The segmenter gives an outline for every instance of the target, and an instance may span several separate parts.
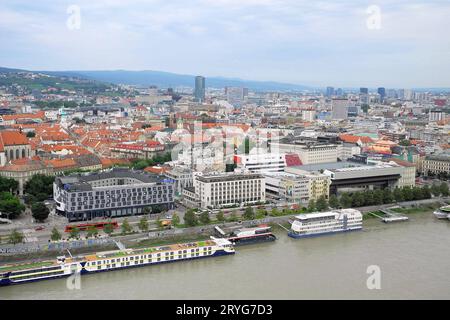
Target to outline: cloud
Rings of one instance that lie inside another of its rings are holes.
[[[60,1],[3,0],[0,4],[0,39],[3,45],[0,56],[3,65],[33,69],[128,69],[135,70],[150,69],[184,73],[238,77],[259,80],[272,80],[308,84],[344,86],[377,85],[402,87],[417,86],[450,86],[450,74],[444,71],[450,69],[450,41],[446,34],[450,29],[450,4],[446,1],[396,1],[380,0],[375,3],[381,9],[381,30],[369,30],[366,25],[368,3],[354,0],[331,1],[271,0],[194,0],[190,1],[136,0],[82,0]],[[74,4],[81,8],[81,30],[70,30],[66,27],[67,7]]]

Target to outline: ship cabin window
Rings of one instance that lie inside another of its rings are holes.
[[[97,265],[97,270],[100,270],[101,268],[100,264],[98,267]]]
[[[115,268],[116,266],[115,262],[114,264],[113,262],[112,267]]]
[[[130,261],[133,261],[134,259],[134,257],[130,257]]]

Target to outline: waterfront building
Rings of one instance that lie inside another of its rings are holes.
[[[54,199],[56,203],[56,212],[67,217],[69,221],[88,220],[98,217],[115,217],[142,214],[147,206],[148,208],[156,207],[173,208],[173,195],[174,191],[172,183],[162,176],[150,174],[143,171],[137,171],[119,168],[115,168],[110,170],[102,172],[79,175],[73,175],[56,178],[53,187]]]
[[[174,181],[174,185],[175,195],[180,196],[185,188],[193,187],[193,172],[191,169],[182,167],[175,167],[164,173],[166,177]]]
[[[199,175],[194,178],[194,188],[188,188],[183,191],[183,195],[190,199],[186,203],[188,206],[190,203],[197,204],[204,209],[212,209],[254,204],[266,202],[264,177],[261,174],[247,173],[242,174],[238,173],[228,173],[226,174],[213,174]]]
[[[329,195],[329,188],[331,181],[327,175],[316,172],[310,172],[302,170],[297,167],[288,167],[284,173],[264,173],[266,190],[266,196],[272,198],[285,201],[289,203],[299,203],[306,205],[312,200],[316,200],[321,197],[328,199]]]

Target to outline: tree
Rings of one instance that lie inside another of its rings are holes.
[[[265,217],[266,215],[267,217],[267,211],[264,209],[258,209],[255,217],[256,219],[260,219]]]
[[[35,174],[31,179],[26,182],[24,189],[25,193],[32,195],[36,198],[36,201],[43,201],[47,199],[53,195],[53,184],[55,177],[53,176],[48,176],[40,174]]]
[[[90,225],[87,229],[87,236],[89,237],[93,237],[98,234],[98,231],[96,227],[92,225]]]
[[[323,211],[327,209],[328,209],[328,203],[325,197],[324,196],[320,196],[317,200],[315,205],[318,212],[319,211]]]
[[[178,215],[177,214],[173,214],[172,218],[172,222],[173,226],[176,226],[180,224],[180,219]]]
[[[233,211],[230,215],[228,219],[228,221],[233,222],[238,221],[238,217],[236,213],[236,212]]]
[[[219,211],[216,216],[217,221],[221,222],[225,221],[225,220],[224,212],[223,211]]]
[[[75,227],[71,229],[70,234],[70,238],[77,238],[79,236],[79,232],[80,232],[79,228]]]
[[[410,146],[411,144],[410,140],[409,140],[404,139],[400,141],[399,144],[401,146]]]
[[[361,192],[357,192],[352,194],[352,206],[355,207],[360,207],[364,205],[364,203],[365,203],[363,194]]]
[[[249,206],[249,207],[246,208],[244,212],[243,217],[246,220],[251,220],[255,219],[255,214],[253,208]]]
[[[210,221],[209,213],[206,211],[205,211],[200,214],[200,222],[203,224],[208,224]]]
[[[440,192],[442,196],[447,197],[449,194],[449,188],[447,183],[443,182],[440,185]]]
[[[132,227],[130,225],[128,221],[128,219],[124,219],[121,226],[122,234],[126,234],[131,232],[132,231]]]
[[[336,195],[330,195],[329,200],[329,206],[334,209],[335,209],[339,208],[340,202],[339,204],[339,200]]]
[[[389,188],[385,188],[383,191],[383,203],[385,204],[392,203],[394,200],[394,196],[392,192]]]
[[[196,214],[195,216],[195,212],[191,209],[187,210],[184,217],[185,225],[188,226],[194,226],[198,224],[198,220]]]
[[[314,199],[311,199],[308,204],[308,211],[311,212],[315,211],[316,207],[316,204]]]
[[[149,226],[148,223],[147,219],[144,217],[142,217],[139,222],[138,226],[140,230],[144,232],[148,231]]]
[[[343,193],[340,198],[339,200],[342,207],[345,208],[350,208],[352,205],[352,199],[348,193]]]
[[[103,228],[103,232],[107,234],[107,235],[111,235],[113,232],[114,228],[112,223],[109,223],[105,224]]]
[[[12,193],[17,191],[18,187],[18,181],[15,180],[10,178],[6,178],[2,176],[0,176],[0,192],[8,192]]]
[[[41,202],[35,202],[31,207],[32,215],[34,219],[40,222],[41,222],[45,221],[48,217],[50,212],[47,206]]]
[[[0,211],[2,214],[6,214],[7,218],[10,219],[14,219],[18,217],[25,209],[25,207],[20,201],[17,197],[13,196],[10,192],[3,192],[1,193],[0,194]]]
[[[271,211],[270,215],[272,216],[276,216],[275,217],[280,215],[280,214],[277,208],[275,206]]]
[[[404,196],[403,192],[401,188],[396,187],[393,192],[394,201],[399,202],[405,201]]]
[[[55,227],[52,229],[51,238],[52,241],[56,241],[61,240],[62,237],[60,232],[58,231],[56,227]]]
[[[431,190],[429,186],[428,185],[424,185],[426,186],[423,186],[422,191],[422,198],[425,199],[430,199],[431,197]]]
[[[414,200],[414,195],[411,187],[408,186],[401,188],[404,201],[409,201]]]
[[[366,203],[366,205],[379,205],[383,204],[384,195],[383,190],[378,189],[378,190],[373,191],[373,203],[369,204]]]
[[[431,190],[430,190],[433,196],[437,197],[441,195],[441,192],[440,185],[436,183],[433,183],[431,187]]]
[[[22,243],[24,239],[24,237],[23,233],[19,232],[18,231],[14,229],[9,236],[9,243],[14,244],[14,245],[18,243]]]

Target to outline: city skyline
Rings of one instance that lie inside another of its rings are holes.
[[[0,57],[3,66],[35,70],[157,70],[186,74],[201,74],[207,78],[216,76],[263,81],[273,81],[313,86],[358,87],[362,86],[406,88],[429,87],[450,87],[450,76],[441,70],[450,69],[450,42],[442,37],[442,30],[448,30],[450,23],[446,18],[450,12],[450,4],[440,1],[427,2],[423,1],[380,1],[375,4],[346,1],[339,3],[292,1],[213,1],[200,0],[189,4],[175,1],[169,3],[136,0],[125,3],[109,0],[90,2],[82,0],[74,4],[67,2],[56,4],[46,1],[35,4],[25,1],[3,1],[0,5],[0,36],[4,45]],[[369,24],[379,12],[379,26]],[[79,9],[79,21],[73,19],[77,14]]]

